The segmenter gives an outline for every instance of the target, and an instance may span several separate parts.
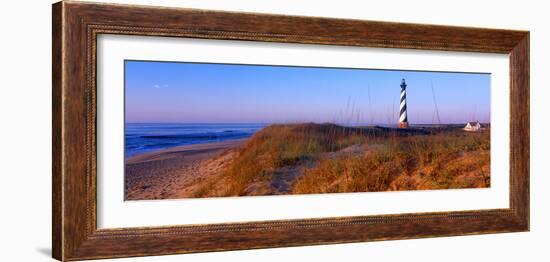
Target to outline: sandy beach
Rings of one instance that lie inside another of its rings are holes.
[[[235,156],[236,150],[246,139],[245,139],[172,147],[167,149],[145,153],[128,158],[125,164],[126,200],[170,199],[191,197],[191,195],[196,189],[196,185],[201,184],[219,174],[224,168]]]

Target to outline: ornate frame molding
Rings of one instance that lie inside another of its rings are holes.
[[[104,4],[65,1],[53,4],[53,79],[52,83],[53,169],[53,241],[53,257],[62,261],[228,250],[338,243],[524,231],[529,231],[529,32],[504,30],[319,18],[223,12],[187,9]],[[510,55],[511,119],[510,208],[489,210],[307,219],[261,222],[112,229],[97,229],[96,221],[96,44],[98,34],[116,34],[279,42],[433,50],[505,53]]]

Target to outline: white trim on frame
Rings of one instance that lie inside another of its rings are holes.
[[[509,59],[507,55],[460,52],[412,50],[274,43],[138,36],[98,35],[97,104],[97,198],[97,228],[109,228],[254,221],[406,213],[509,208],[509,92]],[[142,201],[124,201],[124,102],[124,71],[124,59],[167,61],[256,64],[412,70],[491,73],[491,187],[486,189],[472,189],[329,194],[244,197]]]

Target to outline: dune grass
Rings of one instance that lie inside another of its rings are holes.
[[[277,168],[294,165],[301,160],[315,160],[321,152],[335,151],[355,143],[359,143],[366,138],[362,129],[348,128],[332,124],[290,124],[288,125],[272,125],[263,129],[250,138],[238,152],[238,156],[227,170],[222,175],[227,182],[225,190],[220,194],[226,196],[237,196],[247,194],[247,187],[256,182],[270,180],[273,173]],[[211,186],[204,186],[196,193],[196,197],[209,196]]]
[[[357,128],[345,127],[333,124],[287,124],[269,126],[258,132],[244,144],[233,161],[221,175],[224,180],[223,190],[214,192],[212,183],[204,185],[197,190],[194,197],[217,196],[234,196],[251,195],[251,185],[272,181],[274,172],[283,167],[300,165],[304,163],[313,163],[312,167],[304,168],[303,174],[297,178],[289,193],[297,194],[316,193],[356,192],[418,189],[428,189],[474,187],[485,187],[489,185],[488,173],[489,153],[489,144],[488,133],[467,133],[460,131],[441,131],[434,134],[414,135],[392,131],[381,128]],[[347,151],[345,150],[355,146],[359,150]]]
[[[488,187],[490,182],[489,177],[489,138],[487,133],[444,132],[432,135],[401,137],[375,141],[364,154],[347,154],[334,158],[322,158],[317,167],[307,170],[304,175],[295,183],[293,190],[294,194],[317,193],[358,192],[397,190],[439,189],[481,187]]]

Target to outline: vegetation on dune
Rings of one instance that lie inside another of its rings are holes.
[[[465,133],[461,131],[445,131],[424,135],[409,135],[381,128],[359,128],[345,127],[333,124],[288,124],[268,126],[257,133],[244,144],[233,161],[222,173],[224,187],[217,187],[212,183],[206,183],[195,192],[195,197],[216,196],[235,196],[252,194],[250,186],[271,181],[277,170],[284,167],[313,163],[312,167],[305,167],[303,172],[292,185],[290,193],[356,192],[419,189],[459,188],[464,187],[485,187],[489,185],[489,133]]]
[[[215,195],[225,195],[229,196],[244,195],[248,186],[253,183],[270,180],[273,173],[277,168],[294,165],[301,160],[315,160],[321,152],[335,151],[355,143],[360,143],[365,137],[365,130],[357,128],[348,128],[332,124],[289,124],[287,125],[271,125],[258,132],[246,142],[239,152],[237,157],[232,164],[221,176],[228,182],[224,187],[223,192],[212,192],[213,185],[205,185],[196,192],[196,197]]]
[[[485,133],[467,133],[454,131],[424,136],[396,137],[391,139],[375,141],[364,154],[345,154],[335,158],[322,158],[317,167],[307,170],[304,175],[294,184],[293,193],[359,192],[374,191],[428,189],[468,188],[475,187],[488,187],[490,182],[489,177],[489,135]]]

